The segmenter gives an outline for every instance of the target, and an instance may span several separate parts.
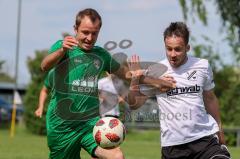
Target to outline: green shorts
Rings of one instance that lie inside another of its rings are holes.
[[[99,117],[97,117],[82,123],[72,122],[61,123],[60,125],[56,125],[52,124],[51,128],[48,127],[47,140],[48,138],[48,146],[50,150],[49,158],[52,159],[80,159],[80,154],[81,148],[84,148],[92,157],[96,157],[95,154],[95,149],[97,148],[97,144],[95,142],[92,134],[93,128],[96,123],[99,119]]]

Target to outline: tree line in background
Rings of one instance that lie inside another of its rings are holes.
[[[208,59],[213,69],[216,84],[215,91],[220,103],[222,122],[225,127],[239,127],[240,113],[240,73],[240,41],[239,37],[240,31],[240,4],[239,0],[211,0],[215,5],[218,12],[217,16],[219,16],[222,21],[222,30],[227,33],[225,39],[221,39],[227,41],[230,47],[230,51],[228,55],[233,57],[231,65],[223,62],[226,57],[222,57],[218,49],[214,47],[214,42],[207,35],[203,35],[202,37],[206,43],[198,43],[194,36],[191,37],[193,53],[198,57],[200,57]],[[34,112],[37,107],[39,94],[40,90],[43,85],[43,83],[46,73],[41,71],[40,64],[43,58],[47,54],[47,50],[43,50],[41,51],[35,51],[35,58],[28,58],[27,62],[29,71],[31,75],[31,81],[28,86],[26,95],[24,100],[25,110],[24,118],[28,129],[34,133],[43,135],[46,134],[45,120],[46,108],[44,111],[44,116],[40,119],[36,119]],[[185,20],[189,20],[189,16],[194,21],[197,19],[201,21],[204,25],[208,26],[208,12],[206,7],[210,1],[206,0],[192,0],[188,1],[184,0],[179,0],[179,3],[182,9]],[[0,81],[14,81],[8,74],[1,71],[4,61],[0,61]],[[226,137],[229,144],[234,144],[236,140],[234,135],[230,135]],[[63,37],[69,34],[63,33]]]
[[[14,78],[13,78],[3,70],[3,66],[5,62],[4,60],[0,60],[0,82],[14,82],[15,81]]]
[[[41,51],[36,51],[35,53],[35,57],[32,58],[28,57],[27,62],[28,67],[30,74],[30,82],[28,85],[24,99],[24,104],[25,108],[24,117],[25,124],[27,129],[36,134],[45,135],[46,133],[46,118],[45,118],[47,110],[47,105],[49,101],[49,95],[45,108],[44,106],[43,117],[41,118],[37,118],[34,114],[35,110],[37,109],[38,105],[39,94],[41,89],[44,84],[44,80],[47,74],[47,72],[43,72],[40,67],[41,63],[41,62],[48,52],[47,50],[43,50]]]

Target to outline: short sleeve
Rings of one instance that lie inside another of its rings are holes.
[[[213,77],[213,73],[211,67],[209,63],[207,63],[206,75],[206,79],[204,83],[203,90],[207,90],[206,91],[213,89],[215,86],[214,80]]]
[[[53,84],[53,76],[54,70],[53,69],[49,71],[44,81],[44,86],[48,89],[52,89],[54,87]]]
[[[120,64],[110,55],[111,54],[104,49],[99,47],[98,48],[101,54],[102,59],[103,57],[104,65],[104,70],[110,73],[112,73],[116,71],[120,68]]]
[[[50,54],[62,48],[62,46],[63,40],[58,40],[58,41],[54,43],[51,47],[48,52]]]

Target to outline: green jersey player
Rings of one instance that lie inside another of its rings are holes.
[[[97,146],[93,139],[92,132],[93,127],[99,118],[99,105],[97,85],[98,79],[101,73],[104,71],[115,74],[123,78],[128,71],[128,67],[119,65],[110,55],[110,54],[100,47],[94,46],[96,41],[102,24],[100,15],[93,9],[86,9],[81,11],[77,14],[74,29],[76,36],[67,36],[61,41],[57,41],[50,49],[50,54],[43,59],[41,66],[42,70],[47,71],[54,68],[48,76],[49,82],[53,84],[54,93],[51,99],[47,114],[47,136],[51,159],[80,159],[79,151],[83,148],[94,157],[102,158],[121,159],[125,158],[122,151],[118,148],[108,150]],[[144,77],[140,80],[143,82],[152,84],[160,89],[168,89],[173,88],[173,83],[164,81],[165,80],[153,79],[148,77]]]

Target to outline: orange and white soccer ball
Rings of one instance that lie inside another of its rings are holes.
[[[103,117],[97,122],[93,129],[93,136],[95,140],[95,141],[99,146],[103,148],[108,149],[114,148],[118,146],[123,142],[125,138],[126,132],[125,128],[123,124],[119,119],[112,117]]]

